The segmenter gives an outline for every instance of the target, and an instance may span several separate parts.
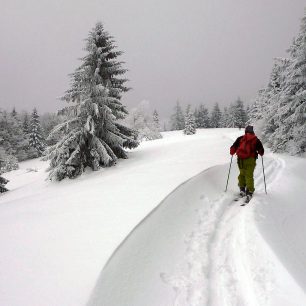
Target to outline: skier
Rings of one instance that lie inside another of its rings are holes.
[[[246,196],[246,202],[249,202],[252,197],[254,190],[254,179],[253,175],[256,164],[256,160],[259,153],[262,157],[264,154],[264,150],[263,146],[261,142],[254,133],[253,126],[248,125],[245,129],[245,135],[238,137],[234,143],[230,148],[230,154],[233,155],[236,153],[238,166],[240,173],[238,177],[238,185],[240,188],[240,196],[242,197]]]

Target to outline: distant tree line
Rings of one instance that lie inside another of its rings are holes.
[[[10,111],[0,109],[0,174],[6,172],[17,169],[19,162],[45,155],[51,147],[57,146],[61,141],[67,127],[70,123],[71,117],[71,108],[67,107],[56,113],[46,113],[39,116],[36,108],[30,113],[25,111],[19,112],[14,108]],[[239,99],[222,111],[221,111],[217,102],[213,107],[211,112],[202,104],[193,109],[189,104],[184,112],[178,101],[174,108],[174,112],[170,120],[170,130],[182,130],[187,136],[195,133],[197,128],[239,127],[245,125],[247,117],[243,102]],[[138,106],[131,109],[121,121],[125,125],[130,129],[135,131],[134,139],[138,141],[151,140],[162,138],[161,131],[168,128],[161,127],[159,115],[156,109],[152,111],[149,102],[143,101]]]
[[[124,121],[126,125],[138,132],[137,137],[138,141],[144,141],[158,139],[162,138],[160,122],[159,115],[157,110],[152,111],[150,107],[150,103],[147,101],[142,101],[139,105],[130,110],[127,116]]]
[[[174,112],[170,119],[169,130],[183,130],[185,134],[190,135],[195,133],[195,129],[200,128],[241,128],[245,126],[248,119],[248,111],[249,110],[245,109],[244,103],[239,97],[235,102],[226,107],[221,111],[218,103],[215,103],[211,111],[209,112],[208,108],[202,104],[196,107],[192,111],[191,105],[187,106],[184,112],[179,102],[177,102],[174,108]]]
[[[52,140],[47,140],[49,133],[59,122],[63,120],[63,117],[53,113],[47,113],[39,117],[36,107],[30,114],[25,111],[18,113],[14,107],[10,112],[6,110],[0,109],[0,174],[8,171],[18,169],[18,162],[42,156],[46,146],[52,143]]]

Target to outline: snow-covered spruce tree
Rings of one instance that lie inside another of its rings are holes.
[[[7,144],[4,139],[1,135],[3,133],[0,133],[0,158],[1,162],[0,163],[0,174],[14,170],[18,169],[18,161],[16,157],[8,153],[6,149],[7,148]],[[0,131],[0,132],[3,131],[0,127]],[[0,126],[1,126],[1,120],[0,122]]]
[[[196,126],[198,128],[209,128],[210,122],[208,111],[208,110],[205,106],[201,104],[195,111],[194,114]]]
[[[160,125],[159,116],[157,110],[154,110],[153,114],[153,118],[154,126],[157,131],[160,131],[161,129]]]
[[[8,191],[9,190],[5,187],[4,187],[9,181],[6,179],[0,176],[0,193],[3,193]]]
[[[219,107],[218,103],[215,103],[215,104],[212,110],[210,118],[210,126],[213,128],[219,128],[221,125],[221,121],[222,113]]]
[[[62,137],[60,141],[48,149],[48,157],[51,161],[49,178],[53,180],[61,180],[66,177],[74,178],[81,174],[87,166],[96,171],[101,167],[113,166],[119,158],[128,158],[124,148],[134,148],[138,146],[137,133],[119,122],[127,116],[127,111],[121,102],[122,93],[129,90],[124,84],[127,80],[119,77],[127,71],[121,67],[123,63],[116,59],[123,53],[116,50],[113,38],[105,31],[102,23],[97,23],[88,36],[86,46],[87,55],[82,59],[82,63],[72,75],[72,83],[63,100],[72,103],[67,112],[68,117],[65,122],[55,127],[49,138],[55,133],[61,133]]]
[[[246,121],[246,114],[243,101],[239,98],[234,102],[232,109],[232,113],[233,117],[234,125],[233,127],[237,127],[240,128],[245,127]]]
[[[248,114],[248,116],[249,118],[247,123],[252,125],[257,126],[259,121],[261,122],[263,121],[264,109],[266,102],[266,90],[264,87],[257,92],[257,94],[253,100],[252,99],[250,110]]]
[[[263,138],[274,152],[288,152],[294,155],[305,153],[306,147],[306,140],[305,136],[306,128],[306,120],[305,116],[306,110],[306,12],[302,20],[300,30],[298,35],[294,40],[292,45],[289,50],[289,59],[282,58],[276,59],[267,88],[261,91],[260,95],[257,99],[256,103],[253,107],[250,121],[255,121],[261,119],[263,126]]]
[[[249,116],[250,116],[251,107],[252,106],[248,105],[246,107],[246,121],[245,125],[249,125],[247,124],[250,118]]]
[[[244,128],[247,120],[246,111],[245,111],[243,102],[239,98],[227,108],[225,107],[221,117],[220,127],[233,128]]]
[[[23,117],[22,124],[22,128],[25,135],[29,134],[30,130],[30,125],[28,113],[25,113]]]
[[[179,102],[178,100],[174,109],[174,113],[171,117],[171,130],[183,130],[184,128],[184,115],[181,107]]]
[[[198,109],[196,106],[194,110],[194,115],[196,128],[199,128],[199,124],[198,117],[199,119],[198,113]]]
[[[247,123],[255,126],[257,131],[261,131],[263,140],[268,141],[269,135],[273,134],[276,128],[274,120],[276,124],[278,113],[278,109],[280,106],[280,101],[282,94],[285,89],[285,83],[286,79],[287,69],[290,63],[290,59],[284,58],[275,58],[274,63],[268,84],[265,88],[260,89],[257,94],[251,105],[247,111],[248,117]]]
[[[273,143],[278,142],[277,135],[274,135],[275,131],[283,124],[279,120],[279,116],[278,112],[282,98],[282,93],[285,89],[286,77],[287,69],[290,63],[290,60],[285,58],[276,58],[273,65],[272,72],[270,76],[270,80],[266,89],[265,90],[264,104],[262,107],[262,117],[264,120],[264,125],[262,129],[262,139],[271,147],[273,147]]]
[[[36,152],[37,156],[41,156],[45,149],[45,141],[43,135],[38,113],[36,108],[34,108],[32,114],[31,113],[30,126],[29,143],[29,147],[34,149],[37,153]]]
[[[277,116],[274,116],[276,127],[275,132],[270,137],[271,147],[273,151],[281,152],[285,151],[294,155],[301,154],[306,152],[306,98],[306,11],[302,20],[299,33],[289,50],[290,60],[285,72],[285,81],[284,86],[279,95],[279,105],[277,113]]]
[[[13,154],[16,152],[13,147],[10,141],[11,139],[11,132],[10,115],[4,110],[0,110],[0,139],[1,145],[5,151],[9,154]]]
[[[22,127],[22,123],[19,115],[14,108],[12,112],[9,113],[5,111],[0,110],[0,131],[1,145],[5,150],[7,155],[11,156],[15,156],[19,161],[27,159],[26,148],[27,150],[27,144],[24,135]]]
[[[229,127],[230,125],[229,109],[228,107],[224,107],[221,118],[220,123],[220,127],[225,128]]]
[[[0,147],[0,193],[4,193],[4,192],[8,191],[8,189],[4,187],[8,182],[8,180],[2,177],[1,178],[1,174],[5,172],[4,169],[5,164],[4,166],[4,164],[5,162],[3,154],[4,154],[4,149]]]
[[[233,127],[240,128],[244,128],[247,120],[246,111],[245,111],[243,102],[239,97],[234,103],[230,105],[227,111],[228,112],[227,114],[228,118],[227,119],[227,123],[226,127],[230,127],[235,128]]]
[[[185,118],[185,127],[183,132],[187,135],[191,135],[196,133],[196,127],[194,115],[192,111],[191,110],[191,105],[188,105],[186,109]]]
[[[17,158],[12,154],[16,153],[16,151],[13,147],[11,143],[10,144],[12,130],[11,119],[10,121],[11,116],[5,111],[0,109],[0,164],[0,174],[13,170],[18,169],[18,163]]]
[[[18,155],[18,160],[20,161],[35,158],[37,157],[37,153],[36,150],[29,145],[30,141],[30,116],[27,112],[23,112],[20,116],[21,125],[22,127],[23,139],[21,143],[23,149],[23,153],[22,151],[24,157],[22,159],[20,152]]]

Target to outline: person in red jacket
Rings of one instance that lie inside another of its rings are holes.
[[[264,149],[261,141],[257,137],[254,132],[253,126],[248,125],[245,129],[245,135],[238,137],[234,143],[230,148],[230,154],[233,155],[236,153],[237,157],[238,169],[239,167],[238,185],[240,188],[240,196],[242,197],[247,196],[247,200],[250,200],[255,190],[254,185],[254,170],[256,166],[256,161],[259,153],[262,157],[264,154]]]

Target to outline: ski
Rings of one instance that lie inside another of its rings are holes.
[[[244,203],[239,206],[245,206],[251,201],[252,197],[248,197],[248,195],[245,199]]]
[[[236,202],[237,202],[243,199],[243,197],[238,197],[233,200]]]
[[[238,194],[236,198],[234,198],[235,203],[236,202],[240,200],[245,198],[245,195],[243,196],[239,194],[239,196]]]

